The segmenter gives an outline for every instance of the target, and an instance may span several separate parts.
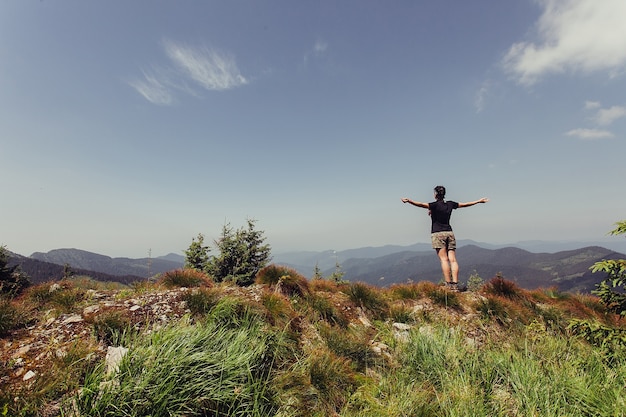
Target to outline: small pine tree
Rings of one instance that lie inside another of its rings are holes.
[[[477,272],[475,269],[474,271],[470,276],[468,279],[467,284],[467,288],[468,290],[473,292],[478,291],[481,287],[483,285],[484,281]]]
[[[31,284],[28,277],[21,269],[19,265],[8,267],[9,257],[9,253],[5,246],[0,246],[0,295],[6,295],[10,297],[14,297],[23,291],[23,290]]]
[[[312,279],[315,280],[320,280],[324,278],[321,270],[318,263],[315,264],[317,265],[315,265]]]
[[[184,267],[194,269],[200,271],[206,272],[208,268],[209,262],[209,254],[210,250],[209,247],[204,245],[204,237],[202,234],[198,234],[197,238],[192,238],[192,242],[189,247],[185,252],[185,263]]]
[[[246,228],[235,229],[228,223],[223,226],[221,237],[214,242],[220,254],[210,260],[208,271],[217,282],[229,280],[244,286],[253,284],[257,272],[269,263],[271,249],[269,245],[264,243],[265,239],[263,232],[255,229],[255,220],[248,219]]]

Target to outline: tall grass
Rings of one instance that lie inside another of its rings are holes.
[[[445,327],[439,327],[430,332],[413,332],[401,355],[402,376],[397,380],[397,384],[415,384],[415,389],[433,393],[431,398],[426,400],[432,416],[489,416],[504,415],[527,416],[608,416],[621,415],[626,408],[625,393],[626,357],[619,363],[608,366],[599,353],[583,343],[557,336],[529,339],[524,338],[516,339],[518,343],[508,346],[494,344],[478,349],[466,344],[462,332]]]
[[[199,325],[178,325],[165,328],[150,335],[127,340],[131,350],[120,364],[118,374],[114,376],[106,375],[102,367],[88,375],[85,386],[75,402],[81,416],[170,416],[174,415],[197,416],[263,416],[272,415],[276,408],[273,393],[268,379],[276,347],[276,339],[274,334],[265,330],[253,316],[240,317],[239,327],[222,326],[217,322],[209,321]]]

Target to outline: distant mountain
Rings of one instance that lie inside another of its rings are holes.
[[[581,292],[590,292],[603,277],[599,274],[592,274],[589,269],[594,263],[606,259],[625,259],[626,255],[599,247],[590,247],[554,253],[533,253],[522,249],[511,247],[493,250],[470,245],[458,251],[457,258],[461,267],[460,281],[465,282],[472,273],[476,273],[486,281],[498,274],[526,289],[557,287],[560,291]],[[440,262],[432,251],[422,252],[405,251],[374,258],[349,259],[341,264],[341,269],[345,273],[344,278],[352,282],[360,281],[379,286],[386,286],[396,283],[404,283],[408,281],[426,281],[439,282],[441,278]],[[324,275],[329,275],[334,271],[330,268],[324,271]]]
[[[67,264],[72,268],[93,271],[107,274],[115,276],[135,276],[145,278],[161,273],[182,267],[184,263],[184,257],[177,258],[175,254],[170,254],[165,257],[132,259],[130,258],[114,258],[78,249],[55,249],[46,253],[36,252],[31,255],[30,259],[42,261],[63,266]]]
[[[356,259],[371,259],[404,252],[428,252],[427,256],[432,257],[433,253],[430,243],[417,243],[409,246],[391,245],[376,247],[367,247],[338,251],[329,250],[316,252],[312,251],[288,252],[273,255],[272,262],[292,267],[307,277],[311,277],[316,266],[322,271],[327,271],[335,268],[335,264],[340,264],[344,270],[349,260]],[[626,253],[626,239],[607,242],[560,242],[538,241],[526,241],[509,244],[492,244],[470,240],[458,240],[459,249],[469,246],[474,246],[486,249],[495,250],[507,248],[516,248],[535,253],[554,253],[590,247],[603,247],[618,253]],[[435,256],[434,262],[438,268],[437,258]],[[463,250],[459,250],[457,254],[462,254]]]
[[[38,260],[16,254],[10,253],[8,265],[11,266],[19,265],[22,271],[27,274],[31,283],[36,284],[51,281],[61,280],[64,276],[64,266],[57,264]],[[95,280],[106,282],[117,282],[125,284],[129,284],[133,282],[144,280],[145,277],[130,275],[112,275],[104,273],[72,267],[71,270],[74,275],[81,275],[88,276]]]

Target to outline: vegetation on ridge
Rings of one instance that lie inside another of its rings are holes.
[[[116,288],[80,277],[31,286],[16,297],[1,299],[0,317],[12,317],[0,341],[0,415],[21,416],[347,416],[622,416],[626,409],[626,345],[621,311],[598,296],[564,293],[552,288],[527,291],[500,275],[487,280],[474,276],[470,292],[453,293],[431,282],[407,283],[382,289],[362,283],[349,283],[326,278],[309,280],[278,264],[262,268],[251,285],[236,285],[237,280],[217,280],[205,272],[187,269],[164,274],[159,280]],[[129,349],[115,367],[103,361],[109,346]],[[608,284],[623,285],[623,270],[615,269]],[[620,295],[622,287],[612,285],[608,289]]]

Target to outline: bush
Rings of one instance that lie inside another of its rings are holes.
[[[204,286],[210,286],[212,282],[210,278],[206,273],[190,268],[185,268],[183,269],[178,269],[166,272],[161,279],[160,283],[168,288],[188,288]]]
[[[294,269],[283,266],[273,264],[261,269],[258,273],[255,280],[256,284],[266,284],[274,287],[279,292],[288,296],[292,296],[296,295],[301,297],[306,295],[310,292],[308,282],[306,278],[300,274]]]
[[[521,288],[511,281],[506,280],[499,274],[484,284],[482,289],[484,293],[492,295],[500,296],[505,297],[511,299],[518,298],[522,297],[522,292]]]

